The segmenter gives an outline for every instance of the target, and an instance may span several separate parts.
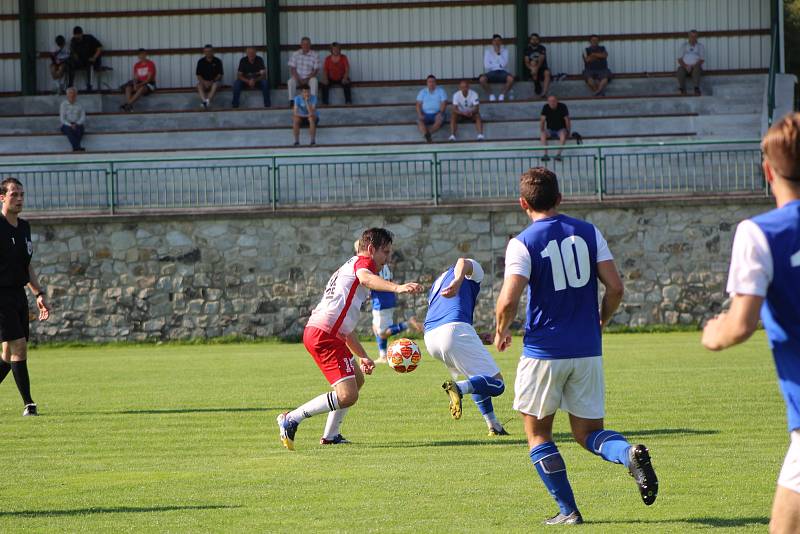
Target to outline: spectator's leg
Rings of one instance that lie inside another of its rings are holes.
[[[148,89],[145,85],[143,85],[138,89],[129,97],[128,104],[132,105],[142,97]]]
[[[601,80],[598,86],[596,93],[602,95],[609,82],[609,78],[606,77]]]
[[[205,83],[202,81],[198,81],[197,88],[199,96],[202,102],[203,102],[207,99],[205,89]]]
[[[695,66],[692,71],[691,76],[692,81],[694,90],[696,91],[700,89],[700,83],[702,72],[700,66]]]
[[[324,105],[328,105],[329,103],[329,87],[328,83],[322,82],[321,84],[320,82],[322,104]]]
[[[443,114],[441,115],[437,115],[437,117],[434,123],[431,127],[429,131],[432,134],[439,130],[441,127],[443,123],[444,118]]]
[[[540,134],[540,141],[542,145],[542,146],[546,147],[548,144],[548,135],[546,131],[541,131]],[[548,152],[546,148],[544,151],[544,156],[547,156]]]
[[[314,77],[314,78],[309,79],[308,85],[309,85],[310,92],[311,94],[316,96],[318,93],[318,86],[319,84],[318,79]]]
[[[131,104],[132,84],[128,83],[127,82],[124,86],[125,103],[123,106]]]
[[[426,125],[425,124],[424,119],[419,119],[418,117],[417,124],[418,128],[421,134],[424,136],[429,133]]]
[[[270,89],[269,84],[267,80],[261,80],[259,83],[262,92],[263,100],[264,107],[271,107]]]
[[[544,98],[547,97],[551,80],[551,74],[549,70],[545,70],[543,76],[542,94],[540,95]]]
[[[491,88],[488,82],[488,77],[484,74],[482,74],[479,78],[479,83],[484,91],[486,92],[487,96],[492,94],[491,93]]]
[[[591,75],[586,75],[585,78],[585,82],[590,90],[594,93],[597,91],[597,87],[596,83],[594,79]]]
[[[474,119],[475,117],[475,122],[476,130],[479,135],[483,135],[483,126],[482,119],[479,113],[479,112],[475,114]]]
[[[683,66],[679,66],[676,73],[677,78],[679,86],[679,90],[682,94],[686,92],[686,87],[687,71]]]
[[[288,97],[291,108],[292,103],[296,95],[297,82],[293,76],[287,81]]]
[[[559,132],[559,144],[560,146],[557,152],[557,157],[560,157],[562,151],[560,147],[565,145],[566,142],[568,137],[568,131],[565,129],[561,129]]]
[[[212,102],[217,91],[219,86],[218,82],[213,82],[211,85],[210,90],[208,96],[209,103],[211,103]]]
[[[309,116],[309,129],[310,143],[315,144],[316,135],[317,119],[315,116]]]
[[[458,115],[454,110],[451,114],[450,127],[450,133],[453,137],[455,135],[457,131]]]
[[[344,94],[346,104],[352,104],[351,85],[349,81],[347,82],[342,82],[342,86]]]
[[[83,125],[78,125],[75,129],[75,133],[77,141],[78,147],[80,147],[81,146],[81,142],[84,135],[85,129]]]
[[[54,63],[51,63],[49,66],[50,73],[53,80],[55,80],[59,79],[58,72],[58,67],[60,66]]]
[[[61,125],[61,131],[67,138],[74,152],[76,150],[80,147],[80,142],[75,133],[74,129],[72,127],[65,125]]]
[[[293,131],[294,141],[295,143],[299,143],[300,124],[301,124],[302,118],[298,116],[294,116],[293,119]]]
[[[502,93],[503,95],[507,95],[514,83],[514,77],[510,74],[508,74],[506,78],[506,82]]]
[[[237,78],[234,82],[232,86],[232,91],[233,95],[232,102],[232,106],[234,109],[239,108],[240,104],[240,97],[242,89],[243,82]]]
[[[75,61],[70,58],[67,62],[67,87],[73,87],[74,78],[76,67]]]

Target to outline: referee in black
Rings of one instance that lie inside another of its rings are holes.
[[[27,366],[27,340],[29,336],[29,316],[28,303],[25,286],[29,287],[35,296],[39,314],[39,320],[43,321],[49,318],[49,310],[35,272],[31,264],[33,249],[29,222],[19,218],[24,202],[24,191],[22,183],[17,178],[9,177],[0,182],[0,200],[2,204],[0,222],[0,340],[2,340],[2,358],[0,362],[0,384],[11,371],[25,406],[23,416],[38,416],[36,405],[31,397],[29,376]]]

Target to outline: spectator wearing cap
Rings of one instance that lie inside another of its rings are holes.
[[[585,49],[583,56],[585,67],[583,73],[584,78],[587,85],[595,96],[604,96],[606,88],[611,78],[612,74],[608,67],[608,54],[605,48],[599,44],[600,40],[599,36],[595,34],[590,37],[590,46]]]
[[[124,92],[126,98],[120,107],[123,111],[129,112],[133,111],[133,105],[138,99],[155,91],[156,85],[156,66],[154,62],[148,59],[146,49],[140,48],[137,53],[138,60],[133,67],[133,74],[132,79],[125,83],[121,88]]]
[[[541,95],[546,97],[548,92],[551,81],[551,73],[548,65],[545,46],[541,44],[540,36],[536,33],[530,35],[524,58],[524,62],[534,84],[534,89],[537,96]]]
[[[704,45],[698,42],[698,34],[697,30],[691,30],[688,35],[688,41],[680,47],[678,61],[679,66],[676,74],[679,85],[679,90],[681,94],[686,94],[686,86],[687,78],[691,79],[695,96],[701,96],[700,81],[702,74],[702,65],[704,64],[705,50]]]
[[[209,108],[218,89],[219,85],[224,73],[222,61],[214,55],[214,50],[212,44],[206,44],[203,49],[203,57],[199,59],[196,68],[197,87],[198,93],[201,99],[201,106],[205,111]]]
[[[75,72],[81,70],[87,70],[87,83],[86,92],[92,92],[92,71],[98,70],[101,66],[101,56],[103,49],[102,45],[92,34],[84,34],[83,29],[79,26],[73,27],[73,36],[70,43],[70,59],[68,64],[69,68],[67,86],[73,86]]]
[[[66,45],[66,41],[64,35],[58,35],[55,39],[55,46],[50,53],[51,63],[49,67],[52,80],[54,81],[54,89],[57,94],[63,94],[65,91],[65,77],[67,70],[70,57],[70,50]]]
[[[514,83],[514,76],[508,71],[509,57],[508,49],[502,45],[502,37],[498,34],[493,34],[491,45],[484,51],[484,73],[479,78],[479,82],[484,90],[489,96],[490,101],[498,100],[503,101],[510,90]],[[503,89],[497,98],[492,92],[489,83],[505,83]]]
[[[81,141],[84,134],[86,114],[84,109],[77,101],[77,90],[73,87],[69,87],[66,91],[66,100],[61,103],[59,116],[61,124],[61,131],[68,139],[74,152],[81,152],[86,150],[81,145]]]
[[[418,119],[418,127],[420,132],[428,143],[432,143],[432,134],[440,129],[444,121],[444,114],[448,100],[446,92],[441,87],[437,87],[437,82],[435,76],[429,75],[426,81],[426,87],[420,90],[416,99],[416,108]]]
[[[291,74],[287,84],[290,108],[294,105],[294,97],[299,86],[308,85],[311,94],[316,96],[318,91],[318,81],[317,76],[320,69],[320,60],[318,55],[315,51],[311,49],[311,39],[304,36],[301,40],[301,48],[293,53],[288,62]]]
[[[266,67],[263,58],[257,55],[255,47],[246,47],[245,56],[240,59],[237,71],[237,78],[233,84],[233,93],[232,108],[239,108],[240,102],[240,94],[243,89],[252,89],[259,88],[262,93],[264,107],[270,107],[271,103],[270,96],[270,90],[267,78]]]
[[[331,46],[330,55],[325,59],[323,67],[323,79],[321,83],[322,101],[323,105],[328,105],[329,101],[329,90],[331,86],[339,84],[343,89],[346,104],[352,104],[351,93],[350,68],[349,61],[346,55],[342,54],[340,45],[334,41]]]

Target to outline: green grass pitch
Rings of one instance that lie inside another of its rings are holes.
[[[511,410],[518,341],[513,349],[497,358],[510,387],[494,404],[512,436],[489,438],[476,407],[467,399],[463,419],[451,421],[440,384],[446,377],[444,366],[425,355],[418,371],[404,377],[383,366],[368,380],[358,404],[350,412],[341,430],[354,444],[329,448],[318,445],[325,417],[309,419],[298,430],[295,453],[280,447],[274,416],[327,390],[327,384],[301,345],[270,343],[229,345],[45,348],[32,351],[30,362],[33,392],[42,414],[39,418],[21,418],[22,407],[11,375],[0,386],[0,532],[522,532],[541,531],[540,521],[557,510],[529,462],[520,419]],[[683,532],[716,528],[721,532],[765,532],[777,475],[788,445],[784,411],[763,331],[743,346],[716,355],[703,350],[695,333],[606,335],[605,342],[607,426],[649,446],[660,481],[660,496],[653,507],[644,507],[626,470],[589,454],[569,439],[565,415],[557,416],[556,435],[585,521],[584,532]]]

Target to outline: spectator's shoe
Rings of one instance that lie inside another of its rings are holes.
[[[73,148],[73,152],[84,152],[87,150],[83,147]]]
[[[23,417],[34,416],[38,416],[37,406],[35,403],[31,403],[26,405],[22,415]]]
[[[456,136],[451,134],[448,139],[452,142],[456,141]]]
[[[652,465],[648,450],[643,444],[630,446],[629,453],[629,471],[631,475],[635,480],[640,491],[641,497],[645,505],[652,505],[656,499],[658,491],[658,482],[657,477]]]
[[[498,97],[498,101],[502,101],[501,102],[505,100],[505,96],[504,94],[500,94]]]
[[[686,95],[686,90],[684,88],[680,88],[678,89],[680,94],[682,95]]]
[[[94,90],[92,86],[87,84],[85,92],[88,93],[94,93]]]
[[[558,162],[562,162],[562,157],[559,155],[554,157],[554,161]]]
[[[489,97],[489,101],[492,102],[496,101],[497,97],[493,94],[490,94]]]
[[[427,143],[432,143],[432,137],[430,133],[426,133],[424,136],[424,137]]]
[[[345,105],[352,105],[352,100],[346,100],[345,103]]]
[[[551,518],[544,521],[543,525],[578,525],[583,524],[583,520],[581,515],[577,510],[568,515],[565,515],[561,513]]]
[[[540,158],[540,159],[542,162],[546,162],[550,161],[550,157],[547,155],[545,155]]]
[[[296,146],[300,146],[300,142],[298,141],[294,141],[293,146],[298,147]]]
[[[207,100],[203,100],[201,103],[201,108],[202,106],[203,110],[208,110],[208,102]]]
[[[321,438],[320,441],[320,445],[331,445],[348,444],[352,443],[339,433],[338,435],[331,439]]]
[[[448,380],[442,384],[442,389],[449,395],[449,407],[452,418],[457,420],[461,418],[462,412],[462,394],[456,383],[452,380]]]
[[[292,109],[293,107],[293,101],[291,100],[289,100],[288,105],[289,109]]]
[[[316,144],[315,140],[311,140],[309,144],[309,146],[315,146]]]
[[[534,86],[535,94],[537,95],[541,95],[542,91],[542,87],[540,82],[537,80],[535,81],[534,82]]]
[[[500,429],[496,429],[493,427],[491,428],[490,428],[488,432],[488,436],[492,437],[493,436],[506,436],[510,434],[502,427]]]
[[[701,90],[699,87],[695,87],[694,90],[694,95],[697,96],[701,96],[702,94]]]

